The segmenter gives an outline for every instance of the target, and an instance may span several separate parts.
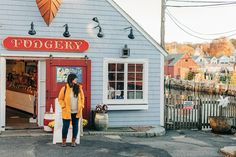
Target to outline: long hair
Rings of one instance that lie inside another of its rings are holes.
[[[78,97],[79,92],[79,88],[78,85],[73,83],[72,81],[77,78],[76,74],[72,73],[68,75],[67,82],[70,87],[71,88],[72,88],[74,95],[74,97]]]

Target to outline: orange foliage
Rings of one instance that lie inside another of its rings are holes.
[[[190,55],[192,55],[194,51],[194,47],[193,49],[192,45],[186,44],[179,44],[175,42],[171,43],[166,44],[166,46],[165,46],[167,51],[170,53],[174,53],[178,52],[176,53],[182,53],[180,54],[184,53],[184,54],[186,53]]]
[[[176,42],[168,43],[166,45],[166,49],[170,54],[173,53],[180,53],[180,54],[184,53],[188,53],[189,55],[193,55],[194,52],[197,47],[201,49],[202,50],[201,55],[208,54],[213,57],[214,56],[218,57],[224,55],[229,56],[233,53],[235,49],[233,43],[232,45],[231,41],[226,38],[223,37],[223,38],[216,39],[214,40],[210,43],[191,44],[180,44]]]
[[[224,38],[221,38],[213,40],[211,44],[210,45],[209,51],[208,51],[211,56],[215,56],[218,57],[224,55],[229,56],[233,53],[234,49],[234,46],[233,45],[228,39]]]

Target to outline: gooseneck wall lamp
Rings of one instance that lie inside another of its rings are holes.
[[[99,21],[97,17],[94,17],[92,20],[97,23],[99,24],[93,28],[99,28],[99,31],[97,35],[99,38],[102,38],[104,35],[102,31],[102,29],[100,25]]]
[[[129,39],[134,39],[135,38],[133,33],[133,29],[130,25],[130,27],[124,28],[124,30],[130,29],[130,34],[128,36]]]
[[[69,29],[68,24],[66,24],[62,27],[65,27],[65,32],[63,34],[64,37],[70,37],[71,36],[68,29]]]
[[[31,23],[31,27],[29,31],[28,32],[29,35],[35,35],[36,33],[35,29],[34,31],[34,25],[32,21]]]

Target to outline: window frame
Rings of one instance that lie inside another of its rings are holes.
[[[123,105],[127,106],[127,104],[134,105],[132,106],[143,105],[147,105],[148,103],[148,60],[146,59],[126,59],[108,58],[104,58],[103,69],[103,103],[111,105]],[[113,63],[118,64],[116,63],[124,64],[124,99],[109,99],[107,98],[108,92],[107,88],[108,86],[108,65],[109,63]],[[128,64],[142,64],[143,66],[143,99],[127,99],[127,93],[128,89],[127,85],[128,79]],[[142,108],[145,109],[146,109],[146,107]],[[116,109],[118,108],[116,107],[115,107]]]

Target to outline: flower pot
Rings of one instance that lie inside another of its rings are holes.
[[[95,115],[95,119],[94,121],[95,125],[95,129],[99,131],[106,131],[108,127],[108,113],[96,113]]]
[[[210,126],[211,126],[213,132],[220,133],[229,133],[231,131],[231,127],[233,124],[233,118],[229,117],[221,116],[209,116],[208,118],[210,122]]]

